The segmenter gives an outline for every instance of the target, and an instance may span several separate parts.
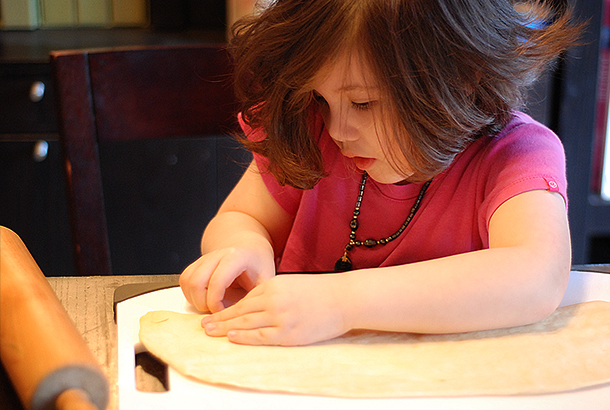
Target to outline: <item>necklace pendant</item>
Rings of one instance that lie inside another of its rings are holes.
[[[340,258],[339,258],[335,264],[334,269],[335,272],[344,272],[349,271],[353,269],[352,263],[348,256],[346,255],[345,255]]]
[[[356,240],[356,232],[359,226],[358,216],[360,215],[362,199],[368,174],[364,171],[361,181],[358,196],[352,218],[349,225],[351,231],[349,236],[350,240],[346,246],[344,254],[335,264],[334,271],[339,272],[345,272],[353,269],[352,263],[348,256],[348,252],[354,247],[358,247],[363,245],[369,249],[378,245],[385,245],[399,237],[403,233],[410,223],[420,206],[424,196],[432,180],[425,182],[421,188],[418,196],[413,206],[409,215],[401,227],[395,233],[388,237],[377,240],[370,238],[363,241]]]

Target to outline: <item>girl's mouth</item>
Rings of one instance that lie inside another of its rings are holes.
[[[361,170],[366,170],[370,168],[376,160],[374,158],[357,157],[357,156],[352,158],[356,167]]]

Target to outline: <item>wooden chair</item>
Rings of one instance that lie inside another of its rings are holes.
[[[62,51],[51,52],[51,57],[58,108],[59,127],[64,159],[76,270],[77,275],[107,275],[112,274],[100,165],[98,143],[105,141],[122,141],[226,134],[236,128],[236,105],[230,83],[231,59],[223,45],[184,45],[171,46]]]

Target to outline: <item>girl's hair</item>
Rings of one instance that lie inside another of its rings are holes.
[[[243,140],[247,147],[269,159],[269,170],[281,183],[304,189],[313,187],[325,174],[322,157],[315,138],[311,134],[312,78],[344,50],[357,49],[374,76],[388,110],[394,120],[384,128],[395,136],[401,152],[391,154],[395,158],[405,157],[416,181],[427,179],[444,170],[468,143],[481,136],[495,133],[509,121],[513,111],[523,104],[525,91],[561,52],[578,40],[579,26],[571,23],[571,12],[566,9],[558,11],[539,1],[516,5],[510,0],[274,0],[257,16],[239,20],[234,27],[231,47],[235,60],[235,93],[242,103],[243,120],[251,127],[264,130],[266,138],[259,141]]]

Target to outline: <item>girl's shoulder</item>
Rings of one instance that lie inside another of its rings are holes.
[[[493,137],[500,138],[511,134],[519,136],[523,132],[528,134],[535,133],[543,134],[549,137],[556,137],[556,135],[545,125],[539,122],[526,113],[519,111],[513,111],[511,120]],[[527,128],[523,128],[525,125]]]
[[[526,113],[515,111],[509,123],[505,126],[496,134],[479,138],[475,143],[468,147],[465,151],[471,151],[470,154],[496,161],[500,157],[505,157],[515,159],[525,156],[530,157],[541,155],[546,155],[550,153],[564,157],[563,146],[560,139],[550,128],[534,119]]]
[[[495,135],[481,137],[473,142],[461,153],[457,157],[443,175],[449,180],[456,175],[479,181],[485,185],[492,186],[501,180],[506,182],[544,175],[563,180],[565,173],[565,155],[562,143],[557,135],[547,127],[523,112],[514,112],[513,117],[505,127]]]

